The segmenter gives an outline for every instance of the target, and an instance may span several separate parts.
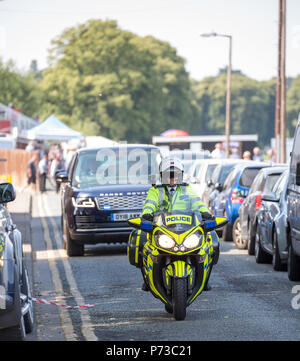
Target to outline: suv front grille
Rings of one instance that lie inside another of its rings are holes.
[[[101,210],[106,209],[106,207],[108,207],[112,210],[119,210],[138,209],[142,209],[147,196],[146,194],[144,195],[122,196],[112,196],[96,197],[95,199],[97,203],[98,209]]]

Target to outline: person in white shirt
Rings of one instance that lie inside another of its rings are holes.
[[[39,172],[39,182],[40,192],[42,192],[42,193],[46,191],[46,180],[48,172],[48,153],[44,152],[43,157],[39,162],[38,166]]]
[[[217,143],[215,146],[215,150],[211,153],[212,158],[219,159],[224,159],[225,157],[225,153],[223,149],[222,150],[222,145],[221,143]]]
[[[65,166],[64,161],[60,152],[58,152],[60,151],[56,152],[55,157],[52,161],[50,171],[50,175],[55,182],[56,184],[56,192],[58,192],[60,187],[60,183],[56,182],[56,173],[60,170],[64,170]]]

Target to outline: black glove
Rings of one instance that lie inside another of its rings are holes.
[[[213,220],[216,218],[213,216],[208,212],[204,212],[202,213],[201,214],[202,218],[204,221],[209,220]]]
[[[144,214],[146,215],[142,215],[142,218],[147,221],[153,222],[153,215],[149,214]]]

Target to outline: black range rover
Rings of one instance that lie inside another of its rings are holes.
[[[132,229],[127,223],[127,219],[140,215],[148,191],[154,179],[158,174],[158,167],[161,158],[159,148],[151,145],[124,145],[91,149],[80,149],[76,153],[67,172],[58,172],[57,181],[62,183],[61,190],[62,226],[64,246],[69,256],[80,256],[84,254],[84,244],[109,243],[127,242]]]

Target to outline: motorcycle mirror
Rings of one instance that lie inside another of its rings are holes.
[[[131,226],[135,228],[140,229],[143,231],[147,232],[151,232],[152,230],[152,226],[153,226],[152,222],[144,220],[141,219],[143,218],[134,218],[127,220],[127,223]]]
[[[211,231],[215,229],[220,228],[224,226],[228,223],[228,220],[226,218],[220,217],[216,217],[215,220],[211,220],[207,221],[204,222],[206,230],[209,231]]]
[[[224,217],[216,217],[217,228],[223,227],[224,226],[228,223],[228,219]]]
[[[128,219],[127,222],[129,225],[135,228],[140,229],[141,227],[142,219],[140,218],[131,218],[133,219]]]
[[[209,231],[210,231],[214,230],[217,226],[217,224],[215,220],[209,220],[211,221],[206,221],[204,222],[206,230]]]

